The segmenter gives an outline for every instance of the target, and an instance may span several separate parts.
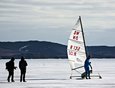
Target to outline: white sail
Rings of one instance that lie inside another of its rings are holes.
[[[81,21],[81,20],[80,16],[77,22],[73,28],[68,41],[67,51],[69,62],[72,70],[73,69],[78,68],[82,66],[84,66],[84,62],[86,58],[86,56],[85,44],[83,32]]]

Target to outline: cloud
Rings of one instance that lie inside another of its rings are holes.
[[[19,35],[23,32],[25,32],[27,33],[27,37],[24,38],[25,39],[32,39],[36,38],[45,40],[52,40],[54,41],[56,37],[52,38],[49,31],[53,30],[57,31],[61,36],[59,36],[60,38],[64,36],[63,35],[66,35],[65,38],[64,38],[60,40],[64,43],[70,32],[72,27],[76,22],[79,15],[82,16],[83,21],[83,25],[86,32],[89,33],[90,31],[95,33],[100,32],[107,33],[107,31],[105,30],[113,29],[115,28],[114,24],[115,16],[115,1],[113,0],[0,0],[0,27],[1,27],[0,31],[0,35],[1,35],[7,31],[10,33],[13,33],[8,30],[12,30],[15,31],[16,34]],[[41,30],[45,30],[47,33],[46,37],[43,38],[41,34],[44,32]],[[4,40],[11,39],[11,41],[13,37],[5,38],[4,39],[3,36],[0,39],[0,40]],[[37,34],[35,36],[32,30],[36,30],[36,34],[37,33],[40,35],[37,38]],[[23,39],[23,38],[24,37],[18,37],[13,40],[21,38],[19,39]],[[93,36],[91,37],[95,39],[95,36],[91,35]],[[30,37],[30,35],[32,32],[32,37]],[[61,31],[59,30],[63,30],[63,32]],[[57,41],[61,41],[59,40],[57,39]],[[53,33],[55,31],[51,32]],[[99,44],[101,42],[100,40]]]

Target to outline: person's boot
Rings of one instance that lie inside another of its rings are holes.
[[[24,78],[23,82],[26,82]]]
[[[15,82],[13,79],[12,82]]]
[[[20,78],[20,82],[22,82],[22,78]]]

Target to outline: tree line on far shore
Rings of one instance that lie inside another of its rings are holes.
[[[20,41],[16,42],[0,42],[0,58],[3,59],[8,59],[12,57],[19,58],[22,56],[24,56],[29,59],[40,59],[38,58],[42,59],[40,58],[46,59],[51,58],[49,59],[54,58],[52,59],[57,58],[55,59],[60,58],[65,58],[63,59],[67,58],[67,46],[65,45],[60,44],[51,42],[43,41]],[[92,54],[90,55],[94,58],[114,58],[115,56],[114,51],[115,53],[115,47],[113,46],[87,46],[87,50],[89,54]]]

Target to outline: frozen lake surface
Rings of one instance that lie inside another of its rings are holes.
[[[7,70],[5,70],[5,63],[10,60],[0,60],[0,88],[115,88],[115,59],[93,59],[91,60],[93,68],[94,73],[100,73],[102,77],[102,79],[96,78],[94,77],[89,80],[85,79],[76,78],[70,79],[69,78],[71,72],[69,64],[67,60],[68,59],[43,59],[34,59],[28,60],[27,58],[28,65],[27,69],[26,80],[28,82],[22,83],[20,83],[19,80],[20,73],[19,68],[16,69],[15,72],[15,78],[14,76],[15,82],[11,83],[13,82],[8,83],[6,79],[8,74]],[[15,60],[15,64],[18,68],[18,66],[19,60]]]

